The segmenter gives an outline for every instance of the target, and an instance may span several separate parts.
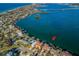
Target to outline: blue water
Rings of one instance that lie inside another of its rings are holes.
[[[79,9],[70,10],[58,11],[56,10],[52,11],[49,9],[57,9],[70,8],[74,8],[76,7],[72,7],[67,5],[53,4],[45,4],[43,5],[47,5],[46,6],[38,8],[39,9],[43,10],[41,9],[47,9],[44,11],[50,12],[47,14],[40,14],[39,13],[40,19],[36,19],[35,16],[39,14],[36,14],[35,14],[25,18],[26,19],[21,20],[16,23],[17,25],[18,26],[25,30],[30,34],[28,35],[32,35],[36,37],[41,38],[39,39],[47,42],[49,42],[56,45],[57,46],[62,47],[60,48],[66,49],[71,52],[78,54],[79,54]],[[55,41],[53,41],[51,40],[52,36],[56,36],[57,37]]]
[[[25,5],[29,5],[31,3],[25,4],[27,3],[0,3],[0,12],[2,12],[14,9],[18,7],[24,6]]]
[[[41,38],[39,39],[56,45],[57,46],[62,47],[60,48],[67,49],[69,51],[73,52],[79,55],[79,9],[70,10],[66,10],[60,11],[55,10],[53,11],[49,9],[57,9],[70,8],[74,8],[76,7],[67,6],[69,5],[57,4],[41,4],[41,7],[37,8],[41,10],[43,9],[47,9],[42,11],[46,11],[50,13],[44,14],[34,14],[30,16],[26,17],[26,18],[19,21],[17,21],[16,25],[27,31],[29,34],[30,35],[32,35],[36,37]],[[29,4],[0,4],[0,12],[2,12],[12,9],[22,6],[27,5]],[[57,37],[55,41],[53,41],[51,40],[52,36],[56,36]],[[41,17],[38,19],[34,18],[37,16],[35,15],[39,15]]]

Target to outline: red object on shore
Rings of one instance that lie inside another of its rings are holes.
[[[56,40],[56,36],[52,36],[52,40]]]

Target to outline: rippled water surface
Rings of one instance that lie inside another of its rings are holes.
[[[27,31],[29,34],[37,37],[44,41],[49,42],[58,46],[64,49],[68,49],[66,50],[79,54],[79,9],[73,9],[74,8],[76,7],[67,6],[69,5],[57,4],[41,4],[41,8],[40,6],[38,9],[48,12],[47,14],[36,14],[29,16],[24,19],[19,21],[15,24],[18,24],[16,25]],[[52,36],[56,36],[56,40],[53,41],[52,38]],[[38,15],[40,18],[37,19],[36,16]],[[59,10],[61,9],[67,9],[65,10]],[[72,8],[72,9],[68,9],[68,8]],[[57,10],[52,10],[55,9]]]
[[[69,8],[76,8],[78,7],[67,6],[69,5],[57,4],[42,4],[40,5],[42,6],[37,9],[42,10],[48,12],[47,14],[34,14],[23,19],[19,21],[17,21],[16,25],[27,31],[29,34],[34,36],[40,38],[40,40],[42,40],[56,45],[64,49],[68,49],[66,50],[79,54],[79,9],[67,9]],[[0,12],[6,11],[11,9],[15,9],[14,8],[26,5],[29,5],[27,4],[0,4]],[[56,40],[52,40],[53,35],[54,36],[56,36]],[[62,9],[66,9],[67,10],[60,10]]]

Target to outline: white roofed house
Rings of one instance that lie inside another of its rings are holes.
[[[21,31],[17,31],[18,36],[22,36],[22,32]]]
[[[17,35],[17,36],[22,37],[23,35],[23,33],[17,28],[16,27],[15,31]]]

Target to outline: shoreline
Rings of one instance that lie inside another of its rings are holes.
[[[22,31],[23,30],[14,24],[16,21],[26,17],[29,15],[30,15],[40,12],[40,11],[33,8],[34,7],[37,5],[28,5],[30,6],[21,7],[17,9],[14,10],[14,9],[8,12],[8,15],[6,15],[7,12],[3,14],[2,15],[0,18],[3,17],[1,18],[5,18],[3,19],[1,19],[0,21],[2,21],[4,24],[5,25],[5,23],[7,23],[6,21],[12,21],[8,24],[10,25],[5,26],[4,27],[2,24],[2,28],[3,27],[2,30],[3,28],[5,30],[1,32],[4,32],[2,33],[7,32],[8,32],[8,34],[6,33],[6,37],[4,34],[3,34],[5,38],[4,40],[1,40],[5,42],[5,43],[0,42],[3,44],[3,48],[6,46],[7,50],[9,45],[10,47],[14,45],[19,46],[21,50],[20,56],[21,55],[27,55],[31,56],[32,54],[32,56],[36,55],[40,56],[40,55],[44,56],[42,55],[46,56],[45,55],[53,56],[51,55],[57,56],[55,55],[60,56],[58,55],[63,56],[68,55],[66,56],[70,55],[71,57],[71,54],[70,53],[66,51],[61,51],[63,50],[58,48],[56,51],[53,47],[48,46],[50,45],[49,44],[41,42],[40,42],[39,38],[34,39],[36,38],[34,38],[27,35],[26,34],[26,33]],[[10,40],[9,41],[5,41],[7,36],[7,40],[9,36],[9,40],[10,38],[11,40],[11,42],[9,42]],[[10,26],[9,31],[8,29],[7,26]],[[32,44],[35,42],[36,42],[33,46],[32,48]],[[33,41],[33,38],[34,40],[34,42],[32,43],[29,42]],[[12,40],[16,40],[15,41],[14,44]],[[6,27],[7,29],[8,30],[5,29],[4,28]],[[7,47],[6,45],[4,44],[7,44],[8,43]],[[5,21],[4,19],[6,19],[7,20]],[[3,54],[5,50],[6,51],[5,49],[3,52]],[[14,37],[16,38],[14,39],[13,37]],[[15,35],[13,36],[11,35]],[[2,36],[1,38],[3,38]],[[26,42],[27,40],[27,44]],[[28,12],[25,12],[26,11]],[[25,53],[26,52],[28,53]]]

